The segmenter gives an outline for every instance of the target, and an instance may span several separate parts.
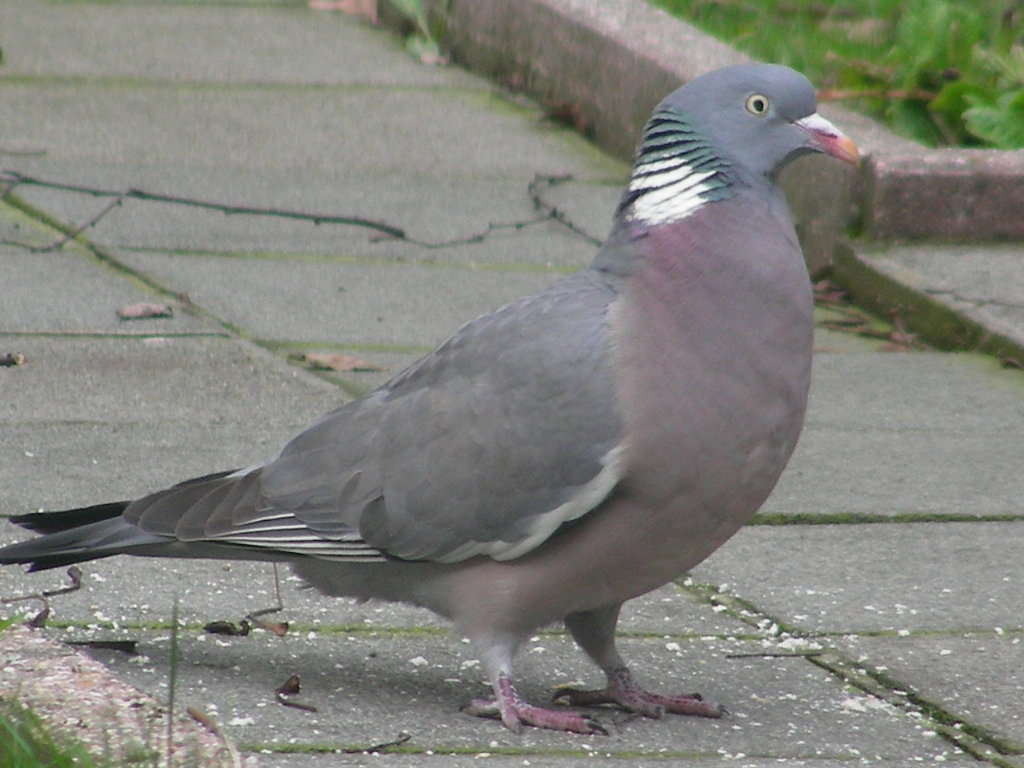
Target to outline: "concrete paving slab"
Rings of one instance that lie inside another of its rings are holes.
[[[909,630],[961,631],[994,627],[1021,628],[1024,615],[1024,595],[1019,586],[1024,580],[1024,560],[1020,556],[1024,526],[1023,522],[993,523],[927,523],[800,526],[755,526],[746,528],[692,572],[695,579],[714,584],[728,584],[730,591],[752,602],[765,612],[810,632],[848,633]]]
[[[123,558],[83,563],[82,589],[51,600],[51,621],[72,625],[76,637],[103,638],[125,633],[130,637],[136,626],[165,626],[170,623],[174,601],[178,601],[180,622],[196,628],[213,621],[240,622],[247,614],[277,605],[273,565],[259,562]],[[285,564],[278,567],[283,610],[266,618],[327,632],[402,629],[425,629],[446,637],[451,635],[451,624],[429,611],[411,606],[379,602],[359,603],[352,600],[326,597],[306,586]],[[682,637],[749,637],[752,628],[738,620],[716,612],[672,584],[626,603],[618,626],[621,634],[663,637],[666,643]],[[0,597],[31,594],[68,585],[63,569],[31,574],[11,568],[0,571]],[[0,544],[7,544],[31,536],[9,522],[0,519]],[[40,609],[37,603],[28,603],[18,612],[28,618]],[[563,632],[561,625],[554,625],[550,631]],[[159,569],[159,578],[154,578],[154,569]]]
[[[135,252],[122,255],[128,265],[176,291],[186,291],[195,303],[262,339],[275,340],[434,347],[466,322],[505,303],[537,291],[561,277],[558,272],[461,268],[415,264],[364,264],[170,255]]]
[[[20,252],[51,248],[59,235],[50,228],[44,226],[7,203],[6,199],[0,199],[0,242],[4,248],[12,248]]]
[[[0,489],[0,514],[16,514],[41,507],[60,508],[112,500],[146,492],[192,476],[250,464],[274,454],[297,431],[346,399],[341,391],[269,356],[232,340],[215,337],[101,338],[18,337],[9,337],[8,345],[27,356],[26,365],[0,369],[0,418],[6,438],[0,442],[0,463],[7,477]]]
[[[483,766],[501,768],[516,768],[541,765],[556,765],[566,768],[588,768],[595,765],[635,768],[660,768],[667,763],[688,768],[720,768],[725,760],[730,768],[778,768],[780,764],[805,768],[835,768],[836,761],[830,759],[756,758],[729,755],[713,758],[675,754],[670,760],[661,756],[646,758],[642,756],[593,753],[585,757],[572,757],[563,753],[556,755],[532,752],[503,754],[483,749],[472,754],[422,753],[407,755],[396,754],[352,755],[342,754],[260,755],[260,765],[276,768],[320,768],[324,766],[356,766],[360,768],[432,768],[439,767],[466,768]],[[901,760],[872,760],[870,764],[879,768],[903,768],[907,763]],[[943,762],[954,764],[976,764],[973,758],[964,755],[943,757]]]
[[[249,750],[261,744],[331,744],[347,746],[388,741],[400,732],[412,733],[411,745],[424,749],[489,749],[558,750],[577,748],[586,753],[655,757],[681,753],[688,756],[755,755],[761,757],[933,760],[955,754],[952,746],[890,707],[846,690],[823,670],[801,659],[725,658],[729,654],[760,647],[752,643],[695,640],[667,649],[662,641],[626,640],[620,643],[644,680],[676,681],[676,685],[692,689],[695,679],[708,697],[729,702],[735,716],[722,720],[670,717],[657,721],[630,718],[614,712],[601,713],[614,734],[610,738],[580,737],[528,729],[520,736],[459,713],[459,706],[486,691],[468,646],[429,636],[376,635],[343,637],[306,636],[268,639],[259,637],[225,640],[182,636],[177,701],[213,713],[231,737]],[[542,636],[528,644],[520,658],[518,675],[523,694],[535,700],[545,700],[552,684],[581,679],[590,685],[599,682],[567,637]],[[118,675],[159,698],[165,697],[167,633],[143,643],[144,659],[104,657]],[[272,692],[294,673],[302,682],[301,700],[319,708],[315,714],[279,706]]]
[[[0,491],[0,514],[21,514],[42,509],[64,509],[132,497],[165,487],[184,479],[257,461],[279,450],[280,442],[252,435],[253,430],[226,429],[224,425],[178,425],[171,422],[149,423],[143,425],[61,424],[34,423],[26,425],[3,426],[5,442],[0,448],[0,459],[6,463],[11,479]]]
[[[539,114],[497,94],[470,89],[445,89],[443,93],[412,87],[288,87],[267,99],[264,89],[255,85],[157,87],[147,84],[42,84],[15,80],[3,83],[6,108],[0,118],[0,135],[15,145],[31,144],[46,149],[43,156],[20,158],[15,167],[27,173],[61,169],[65,163],[87,160],[111,164],[161,163],[207,170],[240,166],[270,174],[303,174],[327,167],[350,177],[390,175],[398,183],[422,177],[529,178],[534,174],[572,174],[579,179],[600,180],[621,175],[621,163],[607,159],[572,130],[538,118]]]
[[[230,169],[212,176],[203,169],[179,167],[170,172],[164,166],[103,166],[91,162],[65,165],[58,174],[64,180],[114,192],[136,189],[154,194],[179,196],[228,206],[282,210],[320,216],[361,217],[400,228],[410,240],[400,241],[371,228],[258,215],[226,215],[219,210],[128,198],[89,229],[90,240],[103,246],[131,250],[279,253],[310,256],[314,254],[399,261],[416,260],[441,263],[479,263],[579,267],[592,261],[597,245],[556,223],[540,221],[529,194],[530,173],[514,179],[427,178],[416,181],[322,173],[302,173],[301,178]],[[94,219],[111,201],[87,194],[22,185],[17,192],[25,201],[74,227]],[[606,234],[621,186],[617,184],[575,184],[591,192],[570,208],[556,203],[575,222],[580,220],[600,222],[587,232],[600,239]]]
[[[402,40],[389,31],[354,22],[344,14],[324,12],[313,17],[305,6],[284,2],[277,7],[261,2],[259,8],[240,7],[240,3],[179,5],[174,3],[119,4],[39,2],[35,0],[10,0],[4,8],[4,67],[6,74],[44,78],[72,73],[81,78],[136,78],[159,82],[230,82],[415,85],[421,87],[454,86],[489,90],[487,82],[456,68],[424,66],[405,50]],[[51,43],[45,48],[32,44],[43,36]],[[194,49],[209,53],[203,57],[183,54]]]
[[[410,352],[398,352],[378,348],[374,346],[316,345],[295,344],[275,348],[278,353],[287,355],[294,363],[315,371],[326,379],[335,382],[347,396],[358,397],[383,384],[417,360],[430,350],[426,347]],[[311,363],[293,359],[293,355],[318,354],[318,353],[339,354],[349,356],[373,366],[378,366],[381,370],[363,370],[343,371],[321,370]]]
[[[919,695],[966,722],[978,725],[990,731],[1018,756],[1024,756],[1024,713],[1021,708],[1021,693],[1024,688],[1024,633],[1018,631],[1009,633],[988,631],[976,634],[890,638],[848,637],[837,639],[837,644],[854,658],[907,685]]]
[[[63,251],[51,253],[31,253],[19,248],[0,246],[0,268],[4,276],[4,299],[0,307],[0,332],[62,332],[126,334],[221,332],[220,328],[210,322],[178,310],[173,317],[129,321],[121,320],[116,313],[118,309],[139,302],[167,303],[167,298],[138,284],[131,284],[113,270],[84,254],[80,246],[66,246]]]
[[[939,432],[950,435],[981,434],[995,436],[1013,431],[1012,426],[1024,418],[1024,373],[1004,368],[992,357],[978,354],[921,352],[895,353],[875,352],[866,341],[861,352],[849,351],[836,354],[818,354],[814,360],[814,384],[807,422],[810,427],[856,430]],[[928,382],[927,388],[916,389],[907,386],[907,380]],[[815,344],[830,344],[820,331]],[[900,378],[888,374],[897,368],[900,372]]]
[[[821,351],[815,355],[810,402],[805,428],[791,463],[763,510],[772,513],[825,513],[842,515],[919,513],[943,515],[1017,515],[1024,482],[1016,458],[1024,448],[1024,440],[1017,426],[1024,417],[1024,378],[1019,371],[1002,369],[997,360],[976,354],[880,353],[869,342],[819,330],[815,343]],[[909,382],[928,382],[924,387]]]
[[[1000,515],[1019,516],[1019,500],[1024,481],[1014,465],[1021,449],[1021,437],[1011,434],[994,436],[976,435],[939,440],[937,434],[890,431],[831,431],[808,427],[777,490],[762,509],[775,513],[795,512],[805,514],[827,513],[841,516],[918,514],[968,516]]]
[[[281,362],[268,365],[268,356],[228,338],[208,336],[134,338],[130,337],[22,337],[16,343],[29,359],[26,365],[5,371],[5,393],[11,397],[0,409],[0,418],[9,423],[102,423],[120,425],[147,423],[161,429],[165,424],[208,423],[224,425],[233,420],[241,428],[250,427],[252,440],[291,437],[289,430],[305,424],[345,398],[336,390]],[[175,397],[182,392],[195,392],[196,399]]]
[[[465,73],[414,68],[399,44],[340,16],[271,7],[80,4],[53,20],[55,5],[15,1],[18,42],[4,41],[2,148],[42,149],[45,155],[8,157],[3,164],[48,178],[120,189],[135,186],[238,203],[393,218],[417,237],[444,238],[531,212],[524,187],[534,173],[574,172],[582,181],[550,190],[550,199],[589,231],[604,234],[624,167]],[[457,714],[458,704],[483,690],[470,651],[428,614],[408,609],[322,600],[286,581],[290,619],[314,626],[280,640],[259,632],[245,639],[199,638],[194,629],[205,618],[233,619],[270,601],[266,565],[122,560],[87,566],[85,590],[55,604],[58,615],[77,624],[165,622],[173,594],[184,594],[186,691],[244,739],[366,745],[411,730],[419,749],[441,746],[546,764],[653,761],[743,762],[874,760],[895,765],[964,758],[906,716],[841,684],[804,659],[728,658],[729,649],[760,652],[767,640],[742,640],[752,629],[669,588],[635,602],[624,621],[626,651],[645,680],[698,680],[706,694],[733,706],[733,721],[615,721],[616,736],[599,742],[533,731],[520,738]],[[1,401],[23,410],[0,414],[0,513],[107,499],[261,458],[342,395],[232,339],[178,339],[175,354],[154,360],[164,342],[117,340],[125,349],[17,335],[6,340],[31,342],[28,367],[0,370]],[[589,261],[594,250],[545,226],[439,254],[421,254],[410,244],[370,243],[366,232],[201,214],[199,210],[129,203],[88,233],[145,270],[229,319],[280,342],[382,344],[384,318],[406,346],[431,344],[485,307],[528,292],[557,271]],[[925,695],[950,702],[1001,733],[1018,733],[1010,712],[1014,651],[993,629],[1020,634],[1018,523],[748,528],[702,568],[763,610],[854,648],[850,632],[892,632],[863,654],[883,665],[895,660]],[[818,342],[841,351],[819,354],[808,432],[769,509],[778,512],[1019,514],[1020,482],[1006,469],[1019,453],[1019,382],[968,360],[876,354],[849,337],[820,333]],[[97,280],[65,254],[68,267],[32,270],[18,291],[68,305],[55,330],[76,331],[87,299],[137,287],[105,273]],[[521,654],[523,689],[540,700],[552,681],[597,677],[565,636],[541,634]],[[151,664],[110,660],[119,675],[135,676],[160,696],[166,678],[166,631],[131,630],[143,639]],[[85,222],[105,201],[24,187],[17,192],[65,222]],[[301,673],[305,697],[323,706],[315,715],[279,707],[271,695],[290,669]],[[902,641],[955,640],[973,627],[989,630],[978,646],[939,646],[948,668],[932,665],[928,646],[895,646]],[[8,313],[28,331],[50,330],[51,316],[27,299]],[[287,259],[246,259],[154,253],[171,249],[272,252]],[[51,579],[3,570],[0,592]],[[333,317],[338,286],[364,303]],[[939,672],[973,690],[957,700]],[[415,351],[385,347],[379,352],[401,358]],[[75,626],[85,637],[114,632]],[[66,46],[52,56],[51,32]]]

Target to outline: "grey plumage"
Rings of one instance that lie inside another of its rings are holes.
[[[379,389],[324,416],[264,465],[192,480],[132,502],[14,518],[16,522],[48,535],[0,549],[0,563],[23,562],[39,569],[116,554],[285,560],[325,594],[407,601],[447,615],[475,643],[494,686],[495,702],[475,702],[467,711],[500,717],[513,730],[524,724],[586,733],[602,729],[593,718],[562,708],[546,709],[523,702],[511,682],[511,661],[519,644],[541,625],[560,620],[609,677],[607,690],[567,694],[571,704],[613,703],[652,717],[666,711],[717,716],[719,707],[688,696],[657,696],[637,687],[614,647],[614,629],[621,603],[680,576],[714,550],[752,516],[771,490],[795,446],[803,418],[810,372],[811,303],[809,282],[775,174],[792,156],[815,151],[855,160],[851,142],[815,113],[813,90],[803,77],[783,67],[744,64],[701,77],[665,98],[648,123],[609,237],[591,267],[463,326],[444,344]]]

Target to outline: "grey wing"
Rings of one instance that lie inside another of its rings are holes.
[[[380,389],[329,414],[292,441],[276,460],[261,468],[261,504],[269,526],[289,520],[322,537],[355,545],[354,537],[393,557],[451,562],[482,554],[509,560],[537,547],[562,525],[595,508],[619,481],[621,424],[615,405],[608,312],[617,292],[608,278],[587,269],[535,295],[467,324],[439,348]]]

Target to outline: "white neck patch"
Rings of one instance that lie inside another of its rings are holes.
[[[678,158],[638,163],[628,186],[629,192],[638,196],[629,204],[627,216],[649,226],[661,225],[687,217],[693,213],[707,202],[704,194],[713,190],[718,185],[707,183],[716,174],[716,170],[698,171]]]

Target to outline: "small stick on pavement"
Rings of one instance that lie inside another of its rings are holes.
[[[57,589],[19,596],[0,598],[0,604],[10,604],[30,600],[40,600],[43,604],[43,609],[27,623],[36,629],[44,626],[50,612],[49,598],[55,596],[71,593],[80,589],[82,573],[80,568],[73,565],[67,569],[67,574],[71,582],[69,586]]]

